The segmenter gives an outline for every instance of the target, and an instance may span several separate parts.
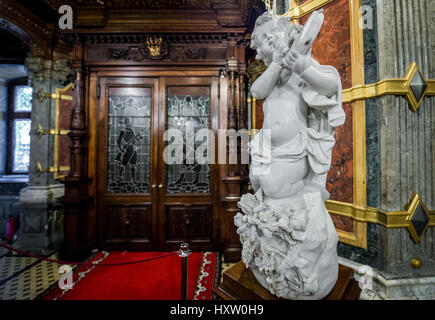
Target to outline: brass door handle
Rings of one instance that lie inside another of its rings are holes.
[[[159,184],[158,188],[161,189],[163,186],[163,184]]]
[[[152,186],[152,189],[155,189],[156,187],[156,185],[154,183]]]

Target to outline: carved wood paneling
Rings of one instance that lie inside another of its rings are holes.
[[[107,231],[107,242],[124,240],[129,241],[136,238],[145,241],[150,241],[152,229],[152,212],[150,204],[136,204],[134,205],[109,205],[106,207]]]
[[[212,205],[203,205],[181,206],[175,205],[166,207],[167,223],[167,241],[201,240],[207,242],[212,240]]]

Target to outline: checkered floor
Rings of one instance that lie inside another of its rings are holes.
[[[12,254],[5,249],[0,248],[0,300],[34,300],[58,281],[61,275],[58,272],[59,265],[54,263],[39,260]],[[57,259],[57,254],[53,254],[50,258]]]
[[[231,267],[235,265],[237,263],[232,263],[224,262],[224,256],[222,253],[221,258],[221,264],[220,277],[220,281],[218,282],[222,282],[223,276],[224,271]]]

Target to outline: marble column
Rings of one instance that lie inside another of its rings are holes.
[[[45,168],[52,167],[54,163],[54,135],[45,135],[40,138],[37,133],[39,124],[45,129],[54,129],[55,106],[56,100],[51,98],[39,99],[40,89],[47,93],[54,93],[56,88],[63,88],[69,81],[70,69],[66,60],[49,60],[38,57],[28,57],[25,63],[29,76],[29,82],[33,89],[34,94],[32,108],[31,141],[29,175],[29,185],[20,192],[20,225],[19,238],[15,245],[25,251],[35,254],[46,255],[60,248],[63,242],[63,211],[62,206],[58,199],[64,195],[64,186],[55,180],[52,173],[46,172],[38,172],[37,166],[38,162]]]
[[[367,145],[367,192],[368,206],[388,211],[402,211],[408,203],[413,192],[418,192],[429,210],[435,209],[435,97],[425,97],[417,112],[412,112],[404,98],[393,95],[366,101]],[[372,288],[364,288],[360,299],[435,299],[435,228],[429,226],[418,245],[413,241],[408,230],[404,228],[394,229],[368,223],[368,249],[364,250],[340,244],[339,253],[344,258],[342,263],[354,267],[359,272],[369,266],[373,272]],[[426,79],[435,79],[435,28],[432,22],[435,18],[435,0],[363,0],[363,4],[370,5],[375,9],[375,30],[365,30],[364,40],[366,63],[366,83],[372,83],[387,78],[403,78],[409,65],[415,61]],[[422,261],[421,267],[412,266],[411,261],[416,258]]]

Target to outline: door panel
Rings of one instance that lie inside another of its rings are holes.
[[[101,246],[109,249],[128,250],[177,250],[181,241],[189,241],[193,250],[214,250],[216,245],[218,220],[218,166],[212,163],[197,164],[194,153],[202,145],[203,156],[207,156],[207,146],[212,140],[216,146],[215,134],[195,142],[195,134],[202,129],[212,129],[216,132],[218,125],[218,99],[217,78],[207,77],[162,77],[158,78],[124,77],[101,77],[99,80],[101,91],[98,114],[98,148],[98,195],[97,202],[99,218],[99,238]],[[182,143],[181,149],[182,163],[166,164],[163,155],[168,143],[163,140],[166,129],[179,129],[183,140],[193,139],[193,149]]]
[[[161,178],[159,188],[159,223],[160,247],[167,249],[175,249],[178,242],[187,239],[191,244],[193,249],[198,248],[202,250],[212,249],[215,242],[216,234],[213,227],[218,208],[216,201],[218,200],[218,173],[216,164],[199,164],[195,158],[195,153],[201,144],[204,148],[210,140],[195,141],[195,134],[201,129],[217,130],[217,80],[213,78],[200,78],[192,77],[186,78],[166,77],[160,79],[160,98],[162,106],[159,110],[159,134],[160,138],[159,159],[159,170]],[[189,143],[185,143],[180,149],[171,152],[182,153],[183,163],[166,164],[163,157],[166,148],[169,142],[164,141],[164,132],[168,129],[177,129],[183,134],[183,142],[188,142],[191,138],[193,148],[189,147]],[[216,139],[212,136],[208,139]]]
[[[99,167],[98,184],[99,195],[98,200],[100,219],[100,241],[102,245],[113,249],[126,248],[142,250],[155,248],[157,229],[157,191],[154,187],[156,178],[152,173],[157,161],[154,150],[157,150],[157,141],[153,132],[156,125],[156,115],[158,84],[158,80],[150,78],[100,78],[101,94],[100,101],[98,135],[98,163]]]
[[[180,241],[189,240],[193,242],[210,242],[210,238],[212,223],[212,211],[213,207],[212,204],[203,204],[201,205],[171,205],[166,207],[167,242],[174,242],[179,243]]]
[[[122,204],[118,204],[116,205],[107,205],[105,210],[107,217],[107,242],[114,243],[118,243],[123,242],[127,239],[132,242],[141,243],[150,243],[152,235],[152,204],[137,204],[129,206]]]
[[[150,192],[150,164],[151,92],[150,88],[116,88],[110,87],[109,92],[108,128],[107,173],[107,192],[112,193],[133,193],[138,194]]]

